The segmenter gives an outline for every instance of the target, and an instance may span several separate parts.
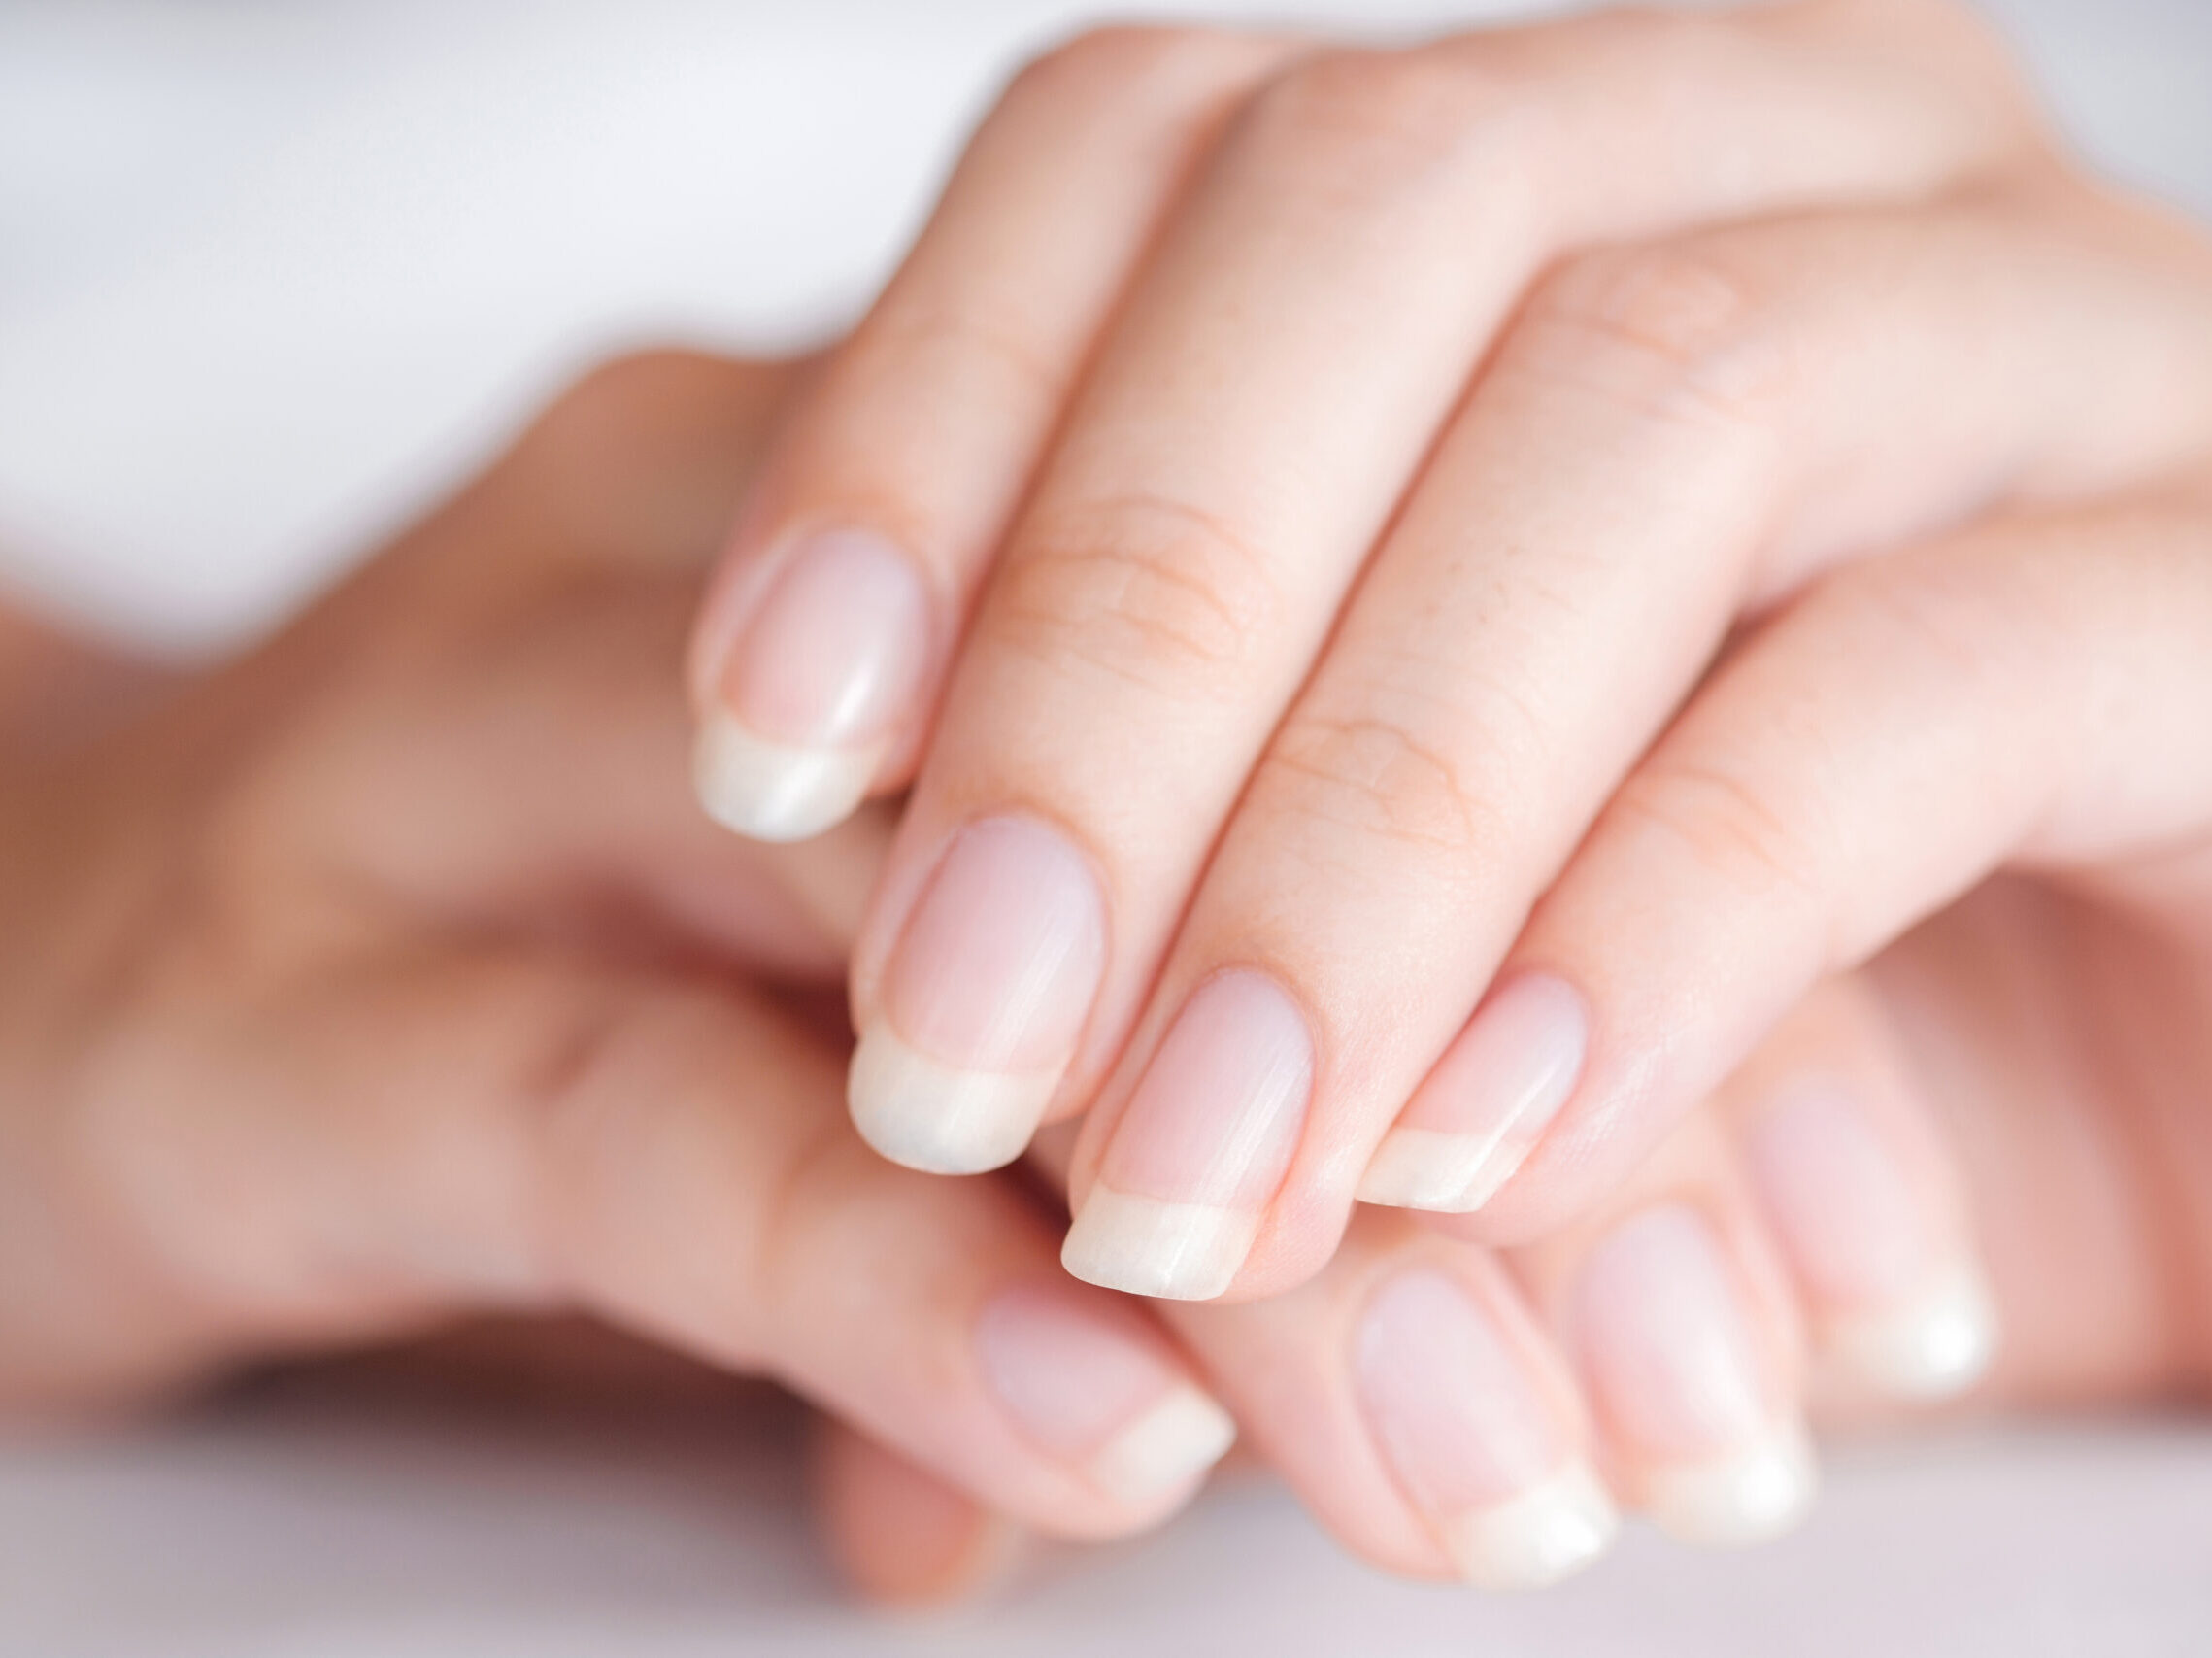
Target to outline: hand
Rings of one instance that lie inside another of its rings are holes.
[[[912,777],[912,798],[855,951],[854,1111],[872,1144],[920,1168],[983,1169],[1086,1105],[1066,1262],[1090,1280],[1168,1297],[1266,1296],[1308,1278],[1334,1250],[1355,1199],[1479,1215],[1485,1238],[1527,1241],[1591,1212],[1815,985],[1864,963],[2003,870],[2195,971],[2212,948],[2212,252],[2196,230],[2086,184],[2051,147],[2010,68],[1965,14],[1928,3],[1829,0],[1704,16],[1610,15],[1382,52],[1194,32],[1089,36],[1024,74],[979,134],[927,232],[768,462],[693,639],[703,795],[723,819],[762,836],[803,833]],[[2104,1017],[2093,987],[2054,963],[2078,1042]],[[2193,990],[2163,1020],[2211,1023]]]
[[[607,369],[562,401],[488,474],[266,647],[102,722],[106,733],[10,755],[0,809],[0,1406],[57,1410],[139,1398],[255,1358],[389,1339],[483,1311],[587,1310],[732,1370],[774,1375],[1025,1524],[1085,1536],[1151,1523],[1186,1498],[1232,1432],[1172,1343],[1137,1306],[1059,1272],[1055,1217],[1011,1176],[955,1185],[889,1167],[853,1135],[839,1098],[848,1036],[833,1009],[851,934],[888,830],[871,816],[812,848],[764,853],[736,843],[701,817],[684,786],[685,710],[675,662],[706,558],[790,374],[664,356]]]
[[[1384,1209],[1359,1210],[1337,1256],[1307,1285],[1265,1301],[1161,1303],[1160,1310],[1237,1413],[1245,1438],[1349,1548],[1392,1572],[1510,1587],[1545,1581],[1590,1561],[1612,1535],[1612,1496],[1692,1541],[1746,1543],[1788,1526],[1813,1495],[1798,1412],[1827,1431],[1869,1431],[1976,1382],[1976,1407],[2066,1411],[2201,1402],[2212,1380],[2212,1122],[2188,1079],[2208,1075],[2202,1004],[2208,975],[2179,976],[2172,954],[2019,883],[1996,883],[1886,955],[1880,967],[1823,987],[1786,1018],[1752,1060],[1592,1214],[1532,1246],[1494,1254]],[[847,1431],[831,1429],[822,1483],[830,1540],[858,1581],[907,1597],[974,1589],[973,1562],[1005,1557],[1006,1522]],[[1974,1219],[2006,1336],[1988,1373],[1990,1324],[1976,1316]],[[2049,1015],[2087,987],[2131,1009],[2113,1027]]]

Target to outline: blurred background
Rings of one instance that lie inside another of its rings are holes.
[[[965,130],[1022,56],[1112,8],[1069,0],[0,0],[0,580],[149,642],[186,652],[215,649],[275,616],[444,481],[465,475],[527,410],[587,362],[626,346],[678,340],[743,352],[783,349],[825,336],[866,300],[919,222]],[[2087,152],[2108,169],[2212,214],[2212,5],[2205,0],[1992,0]],[[1215,0],[1129,12],[1303,19],[1383,36],[1550,9],[1519,0]]]
[[[482,458],[564,380],[610,352],[668,342],[778,352],[830,335],[888,273],[972,120],[1018,60],[1098,11],[1063,0],[0,0],[0,587],[151,647],[201,656],[251,635]],[[1264,1481],[1233,1480],[1160,1540],[1033,1565],[1009,1605],[988,1617],[893,1628],[844,1609],[796,1519],[789,1410],[698,1386],[522,1399],[505,1379],[423,1379],[321,1368],[118,1438],[0,1439],[0,1658],[581,1654],[1123,1651],[1406,1654],[2196,1653],[2212,1652],[2212,1433],[2184,1423],[1961,1435],[1842,1458],[1830,1498],[1805,1534],[1750,1559],[1692,1557],[1645,1537],[1564,1594],[1508,1603],[1390,1583],[1344,1559]],[[2105,169],[2212,216],[2212,0],[1992,0],[2081,147]],[[1318,20],[1383,36],[1541,10],[1495,0],[1213,1],[1205,14]]]

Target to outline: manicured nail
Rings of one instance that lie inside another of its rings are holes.
[[[868,1143],[892,1161],[932,1173],[975,1173],[1002,1166],[1022,1155],[1057,1088],[1098,988],[1104,961],[1104,904],[1087,861],[1057,833],[1028,819],[981,819],[956,834],[918,903],[886,970],[881,1012],[868,1022],[854,1058],[848,1089],[854,1122]]]
[[[1372,1203],[1446,1212],[1469,1212],[1481,1208],[1517,1170],[1568,1099],[1579,1077],[1588,1041],[1588,1015],[1582,998],[1571,986],[1546,973],[1520,974],[1495,992],[1477,1012],[1416,1092],[1396,1125],[1378,1147],[1357,1189],[1359,1200]]]
[[[1657,1524],[1683,1540],[1713,1545],[1741,1545],[1778,1535],[1801,1518],[1815,1492],[1812,1453],[1799,1424],[1766,1378],[1740,1293],[1711,1224],[1691,1205],[1669,1202],[1643,1212],[1613,1230],[1585,1262],[1574,1306],[1575,1344],[1592,1399],[1611,1428],[1625,1462],[1636,1468],[1643,1506]]]
[[[1024,1435],[1050,1455],[1080,1467],[1112,1497],[1132,1506],[1150,1508],[1189,1490],[1228,1450],[1236,1436],[1233,1422],[1218,1403],[1175,1371],[1157,1343],[1148,1338],[1132,1311],[1090,1306],[1068,1290],[1028,1283],[1001,1292],[986,1305],[975,1331],[981,1369],[989,1384]]]
[[[1410,1501],[1429,1521],[1464,1579],[1490,1589],[1534,1588],[1559,1580],[1592,1562],[1607,1549],[1619,1524],[1613,1502],[1525,1368],[1525,1362],[1465,1285],[1441,1270],[1420,1268],[1390,1278],[1370,1297],[1354,1341],[1355,1385],[1370,1430]]]
[[[770,842],[802,839],[834,826],[858,806],[896,733],[896,722],[918,692],[928,627],[928,597],[914,563],[885,539],[862,530],[819,531],[794,549],[732,647],[722,672],[719,702],[702,723],[694,761],[696,793],[710,817],[742,834]]]
[[[1280,1185],[1295,1149],[1311,1091],[1314,1050],[1303,1016],[1285,992],[1262,973],[1237,969],[1208,979],[1191,994],[1153,1058],[1105,1152],[1096,1182],[1074,1219],[1063,1248],[1062,1262],[1076,1277],[1131,1293],[1176,1299],[1208,1300],[1225,1291],[1252,1249],[1264,1209]]]
[[[1855,1097],[1840,1083],[1818,1081],[1796,1086],[1756,1119],[1746,1144],[1754,1187],[1807,1295],[1820,1341],[1832,1358],[1872,1387],[1900,1398],[1933,1400],[1963,1392],[1986,1371],[1998,1336],[1994,1307],[1978,1269],[1961,1246],[1947,1239],[1898,1160]]]

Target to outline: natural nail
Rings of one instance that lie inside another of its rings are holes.
[[[1807,1295],[1823,1345],[1842,1365],[1874,1388],[1907,1399],[1937,1399],[1968,1389],[1985,1371],[1994,1350],[1998,1327],[1984,1279],[1962,1245],[1951,1239],[1859,1100],[1842,1083],[1810,1081],[1789,1090],[1755,1120],[1746,1143],[1754,1188]]]
[[[1612,1501],[1493,1318],[1464,1284],[1438,1269],[1415,1269],[1388,1280],[1371,1296],[1358,1326],[1354,1353],[1357,1391],[1371,1430],[1410,1502],[1429,1520],[1463,1578],[1487,1589],[1532,1588],[1564,1578],[1603,1554],[1619,1526]]]
[[[1816,1488],[1812,1458],[1801,1428],[1769,1382],[1732,1272],[1712,1225],[1694,1207],[1676,1201],[1648,1209],[1622,1224],[1599,1243],[1583,1266],[1573,1318],[1578,1353],[1592,1397],[1639,1475],[1644,1506],[1657,1524],[1684,1540],[1720,1545],[1750,1543],[1781,1533],[1801,1517]]]
[[[1288,1169],[1301,1130],[1312,1085],[1313,1049],[1305,1019],[1287,994],[1270,978],[1249,969],[1219,973],[1192,992],[1154,1056],[1103,1155],[1097,1182],[1087,1196],[1066,1238],[1062,1261],[1075,1276],[1132,1293],[1178,1299],[1210,1299],[1225,1291],[1251,1251],[1263,1212]]]
[[[973,1173],[1003,1166],[1022,1154],[1059,1084],[1098,987],[1104,961],[1104,914],[1099,889],[1085,859],[1056,832],[1029,820],[1002,816],[972,823],[955,837],[910,919],[886,969],[881,1011],[865,1025],[850,1074],[849,1099],[855,1126],[869,1143],[893,1162],[936,1173]]]
[[[1235,1437],[1234,1423],[1214,1400],[1177,1373],[1130,1311],[1087,1305],[1070,1289],[1025,1283],[998,1293],[984,1308],[975,1331],[982,1374],[1024,1435],[1050,1455],[1078,1465],[1114,1498],[1132,1506],[1151,1507],[1188,1489],[1227,1451]]]
[[[1526,973],[1508,981],[1484,1003],[1425,1079],[1370,1161],[1357,1195],[1366,1202],[1444,1212],[1469,1212],[1480,1208],[1516,1172],[1570,1095],[1580,1074],[1588,1038],[1588,1016],[1581,997],[1571,986],[1549,974]]]
[[[702,722],[695,758],[695,787],[708,815],[742,834],[771,842],[801,839],[832,827],[858,806],[895,735],[896,721],[918,690],[927,634],[928,598],[919,573],[907,556],[872,531],[828,530],[813,534],[792,550],[726,658],[717,704]]]

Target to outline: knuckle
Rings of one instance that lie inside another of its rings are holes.
[[[1341,193],[1363,197],[1433,173],[1482,168],[1494,187],[1526,171],[1527,149],[1520,131],[1529,99],[1509,94],[1504,79],[1487,72],[1472,52],[1439,47],[1399,51],[1336,51],[1305,58],[1279,75],[1254,96],[1240,137],[1286,178],[1335,186]]]
[[[941,389],[974,385],[974,375],[1048,413],[1064,398],[1075,365],[1055,355],[1044,344],[1045,328],[1009,311],[986,312],[971,304],[908,302],[883,308],[864,324],[865,366],[858,371],[870,386],[924,385]]]
[[[1739,251],[1725,251],[1720,237],[1598,252],[1570,261],[1539,285],[1517,342],[1525,363],[1532,358],[1540,372],[1625,395],[1665,418],[1764,427],[1781,421],[1801,380],[1801,353],[1789,307],[1787,283]]]
[[[1729,764],[1686,756],[1657,757],[1624,786],[1610,810],[1617,826],[1659,834],[1679,844],[1700,867],[1734,890],[1770,900],[1820,903],[1826,887],[1821,874],[1829,863],[1816,816],[1804,809],[1790,810]]]
[[[982,627],[988,638],[1056,668],[1088,666],[1169,698],[1229,698],[1239,691],[1284,605],[1263,551],[1222,516],[1155,496],[1129,496],[1034,533],[1025,552],[1008,562]]]
[[[1288,726],[1262,763],[1254,797],[1268,816],[1285,815],[1333,832],[1348,832],[1357,845],[1380,841],[1424,854],[1450,867],[1472,870],[1480,853],[1495,842],[1494,808],[1473,787],[1460,759],[1394,720],[1373,716],[1338,719],[1305,715]]]
[[[1062,108],[1071,98],[1087,102],[1124,98],[1134,89],[1160,79],[1179,80],[1191,71],[1204,74],[1228,54],[1226,32],[1203,28],[1126,23],[1103,25],[1083,30],[1030,59],[1015,76],[1003,102],[1039,103],[1047,109]]]

